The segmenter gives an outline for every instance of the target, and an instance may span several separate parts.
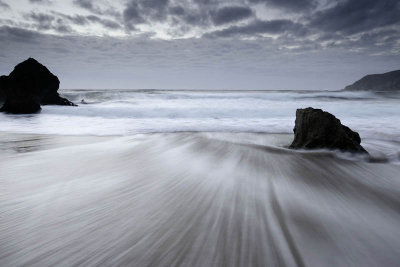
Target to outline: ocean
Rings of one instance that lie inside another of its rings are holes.
[[[400,261],[400,128],[400,93],[320,91],[122,90],[60,90],[61,95],[80,105],[76,107],[43,106],[41,113],[30,115],[0,114],[0,266],[301,266],[397,266]],[[296,108],[320,108],[333,114],[361,136],[363,146],[371,156],[360,156],[334,151],[296,151],[286,148],[292,142]]]
[[[362,137],[371,138],[382,138],[400,141],[400,93],[388,93],[325,91],[201,91],[179,90],[61,90],[61,94],[77,103],[79,107],[74,108],[58,106],[44,106],[41,114],[25,116],[0,115],[1,129],[7,131],[49,134],[74,135],[128,135],[140,133],[195,131],[234,132],[292,133],[296,109],[308,107],[320,108],[333,114],[339,118],[342,122],[360,133]],[[87,104],[79,104],[83,99]]]

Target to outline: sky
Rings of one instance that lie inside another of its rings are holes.
[[[0,0],[0,74],[9,74],[15,65],[31,56],[48,67],[61,81],[60,87],[66,89],[232,89],[275,90],[339,90],[368,74],[385,72],[400,69],[400,0],[202,0]]]

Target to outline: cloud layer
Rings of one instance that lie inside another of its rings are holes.
[[[70,8],[69,12],[65,12],[65,7],[58,5],[56,1],[44,0],[29,0],[20,15],[20,20],[14,18],[17,16],[6,16],[17,6],[6,0],[0,0],[0,10],[3,14],[0,25],[14,27],[46,33],[65,35],[69,34],[129,36],[145,35],[163,39],[180,38],[228,38],[281,38],[301,45],[302,40],[306,43],[317,40],[321,47],[344,45],[363,46],[362,42],[368,37],[368,45],[373,45],[373,36],[382,37],[382,33],[386,33],[386,38],[375,40],[375,45],[382,45],[389,46],[393,52],[398,51],[398,45],[392,38],[399,39],[400,19],[400,5],[398,0],[384,0],[380,1],[370,0],[361,1],[355,0],[318,1],[314,0],[193,0],[139,0],[115,1],[71,0],[69,4]],[[48,8],[35,8],[39,4]]]
[[[327,62],[340,55],[346,54],[346,60],[350,62],[361,62],[359,58],[378,63],[371,70],[388,69],[394,67],[394,63],[400,56],[400,4],[398,0],[363,0],[338,0],[334,1],[318,0],[134,0],[72,0],[68,1],[36,0],[17,1],[0,0],[0,35],[3,40],[0,44],[0,56],[9,61],[13,61],[9,55],[28,57],[30,53],[61,57],[95,63],[110,61],[120,66],[120,70],[126,71],[133,64],[140,64],[149,70],[165,65],[169,65],[178,72],[178,65],[192,70],[191,76],[194,77],[207,67],[222,74],[226,70],[242,70],[245,65],[249,73],[253,68],[252,76],[259,72],[260,77],[253,79],[262,81],[261,73],[271,71],[265,62],[273,61],[274,67],[279,66],[285,74],[295,60],[302,59],[298,62],[325,62],[325,69],[331,69]],[[352,71],[353,75],[368,71],[362,62],[360,69]],[[309,66],[308,70],[319,71]],[[220,70],[215,70],[214,66],[219,66]],[[4,62],[1,68],[5,69]]]

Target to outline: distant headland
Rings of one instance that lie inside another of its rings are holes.
[[[395,70],[397,71],[393,71],[381,74],[374,74],[365,76],[351,85],[345,87],[343,90],[350,91],[400,91],[400,70]]]

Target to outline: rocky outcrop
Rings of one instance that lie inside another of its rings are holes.
[[[0,110],[0,112],[4,112],[16,114],[25,114],[36,113],[40,111],[41,109],[38,98],[31,95],[29,95],[14,93],[11,98],[9,94],[8,96],[7,94],[5,102]]]
[[[359,134],[353,131],[349,128],[341,124],[340,120],[333,115],[320,109],[315,109],[310,107],[305,109],[297,109],[296,114],[296,118],[294,132],[295,136],[290,148],[295,149],[331,149],[357,153],[367,153],[367,151],[360,145],[361,141]]]
[[[8,82],[8,76],[2,75],[4,76],[0,76],[0,103],[2,103],[5,99],[5,92]]]
[[[400,90],[400,70],[389,72],[382,74],[378,74],[368,75],[357,81],[355,83],[344,88],[344,90],[351,91],[396,91]]]
[[[59,96],[58,91],[60,82],[57,76],[53,75],[48,69],[33,58],[29,58],[29,59],[17,65],[9,76],[2,76],[0,89],[3,89],[5,96],[5,102],[0,111],[19,114],[22,113],[34,113],[40,111],[40,105],[63,105],[74,106],[76,105],[66,99]]]

